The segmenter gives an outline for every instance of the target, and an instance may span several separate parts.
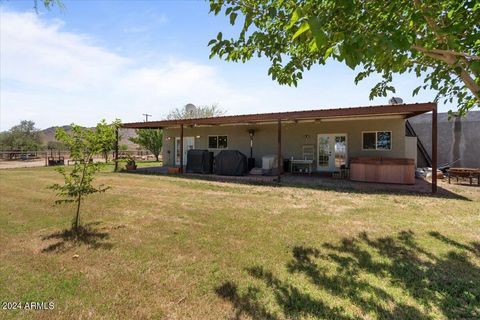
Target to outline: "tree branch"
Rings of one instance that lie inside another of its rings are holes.
[[[454,55],[445,53],[435,52],[422,46],[418,45],[413,45],[412,48],[413,49],[417,51],[421,52],[430,57],[444,62],[451,66],[455,64],[457,60],[456,59]]]
[[[449,54],[451,55],[463,57],[469,60],[480,60],[480,56],[467,54],[468,53],[459,52],[452,50],[433,49],[428,49],[432,52],[440,54]]]
[[[466,86],[473,94],[476,97],[477,101],[480,101],[480,87],[470,75],[468,72],[467,73],[463,67],[462,67],[459,75],[461,79],[462,79]]]
[[[458,67],[460,70],[459,72],[454,70],[462,80],[467,88],[471,91],[475,98],[480,101],[480,87],[475,81],[470,74],[466,71],[464,66],[458,62],[457,56],[453,54],[447,50],[431,50],[415,44],[412,48],[423,53],[431,58],[443,61],[453,69]]]
[[[432,32],[436,37],[440,43],[445,43],[446,41],[446,36],[439,33],[437,29],[437,26],[434,20],[429,16],[428,15],[428,8],[418,0],[414,0],[414,3],[420,11],[421,11],[424,18],[430,28]]]

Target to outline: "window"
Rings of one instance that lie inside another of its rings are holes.
[[[376,149],[376,132],[364,132],[363,135],[363,149],[366,150]]]
[[[223,149],[227,148],[228,144],[227,143],[227,136],[218,136],[218,149]]]
[[[391,132],[377,132],[377,149],[388,150],[392,149],[391,148]]]
[[[209,143],[208,141],[208,148],[212,149],[216,149],[218,146],[218,136],[209,136],[208,139]]]
[[[208,139],[208,148],[211,149],[226,149],[228,146],[228,140],[227,136],[209,136]]]
[[[363,132],[362,137],[362,141],[363,145],[362,146],[363,150],[391,150],[391,139],[392,133],[389,131],[374,131],[372,132]]]

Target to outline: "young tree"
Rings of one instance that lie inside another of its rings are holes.
[[[246,61],[255,56],[265,56],[272,62],[268,72],[280,84],[296,85],[305,70],[309,70],[314,64],[324,64],[330,59],[343,62],[352,69],[362,68],[355,79],[355,83],[374,73],[382,74],[383,79],[371,89],[370,98],[386,95],[395,90],[391,83],[393,74],[413,72],[418,76],[425,76],[424,83],[413,91],[413,96],[421,89],[429,88],[437,91],[436,100],[442,98],[450,102],[457,101],[459,113],[463,114],[480,104],[480,2],[470,0],[398,0],[394,1],[374,0],[347,0],[343,1],[325,0],[291,1],[275,0],[210,0],[211,11],[216,15],[224,11],[234,26],[239,15],[244,17],[240,34],[236,38],[224,39],[221,32],[210,43],[212,56],[216,55],[228,61]]]
[[[218,106],[219,105],[214,104],[209,106],[200,106],[189,109],[185,107],[183,108],[177,108],[173,110],[167,115],[167,119],[172,119],[170,120],[179,119],[205,118],[209,117],[222,116],[227,112]]]
[[[56,139],[64,143],[69,148],[71,156],[75,163],[72,169],[67,171],[64,166],[56,169],[64,177],[64,184],[52,184],[50,188],[57,191],[57,195],[62,198],[56,201],[57,204],[62,203],[76,203],[76,210],[72,226],[73,231],[78,232],[80,225],[80,209],[83,198],[93,193],[104,192],[110,188],[103,185],[95,187],[92,184],[95,175],[101,168],[105,164],[93,162],[94,155],[102,152],[105,142],[105,131],[109,131],[111,127],[118,128],[120,124],[119,119],[108,125],[104,119],[93,130],[85,128],[72,124],[71,132],[67,133],[62,127],[56,130]],[[115,141],[109,141],[113,144]]]
[[[136,131],[137,137],[131,137],[129,140],[145,148],[154,154],[156,161],[159,161],[159,155],[161,151],[163,140],[163,130],[159,129],[138,129]]]

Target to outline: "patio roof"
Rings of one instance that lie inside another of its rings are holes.
[[[182,125],[218,125],[256,123],[275,122],[279,120],[284,121],[296,121],[311,120],[332,119],[337,118],[340,120],[350,118],[394,116],[400,116],[407,118],[420,114],[432,111],[436,108],[436,103],[427,103],[404,104],[394,105],[383,105],[343,108],[282,112],[224,116],[205,118],[166,120],[142,122],[124,123],[122,128],[133,128],[137,129],[144,128],[161,128],[176,127]]]

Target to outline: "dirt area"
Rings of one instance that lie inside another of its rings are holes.
[[[1,160],[0,163],[0,169],[23,168],[32,167],[38,167],[45,166],[45,159],[36,159],[34,160]]]
[[[40,159],[24,160],[0,160],[0,169],[25,168],[34,167],[44,167],[45,165],[45,159],[43,158],[38,158]],[[104,161],[104,159],[100,158],[96,159],[94,159],[95,162]],[[65,164],[68,164],[69,159],[65,158]]]

